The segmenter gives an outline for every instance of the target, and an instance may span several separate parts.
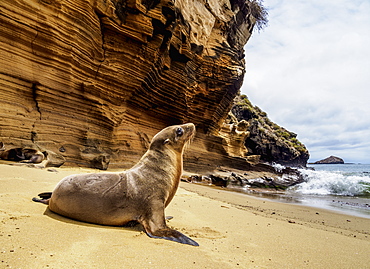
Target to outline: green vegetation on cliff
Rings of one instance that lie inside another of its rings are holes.
[[[263,28],[267,26],[268,20],[268,14],[267,10],[263,5],[263,0],[250,0],[250,7],[252,16],[255,18],[256,22],[255,26],[256,26],[258,31],[262,30]]]
[[[269,162],[274,162],[286,165],[301,166],[305,166],[309,157],[308,149],[297,139],[297,134],[289,131],[273,122],[268,118],[267,113],[263,111],[258,107],[253,105],[248,99],[246,95],[241,95],[235,99],[232,112],[239,121],[244,119],[248,121],[250,125],[250,135],[246,140],[245,144],[250,154],[261,155],[261,160]]]

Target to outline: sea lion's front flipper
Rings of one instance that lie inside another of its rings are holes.
[[[175,230],[168,228],[164,228],[166,229],[161,229],[156,231],[152,233],[149,233],[147,230],[146,232],[149,237],[154,238],[159,238],[174,241],[179,243],[192,245],[195,246],[199,246],[199,244],[193,240],[181,233]]]
[[[157,238],[169,240],[184,244],[187,244],[195,246],[199,246],[199,244],[193,240],[181,233],[168,227],[167,227],[165,218],[164,209],[164,205],[162,204],[155,203],[149,207],[153,210],[149,213],[151,217],[145,217],[139,220],[138,220],[143,226],[148,236],[152,238]]]

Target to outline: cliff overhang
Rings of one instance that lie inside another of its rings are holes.
[[[169,125],[187,122],[197,124],[198,137],[186,156],[187,160],[204,158],[204,163],[212,164],[216,158],[228,163],[229,156],[220,156],[218,132],[232,105],[232,101],[239,91],[245,72],[243,47],[249,38],[256,23],[256,1],[232,0],[211,1],[183,0],[178,1],[164,0],[145,1],[141,0],[105,0],[68,2],[59,0],[54,1],[20,0],[18,1],[1,1],[0,72],[0,113],[2,120],[0,127],[0,138],[4,144],[15,147],[36,147],[49,150],[63,156],[67,165],[89,166],[106,168],[106,166],[127,168],[134,164],[146,149],[151,137],[161,129]]]

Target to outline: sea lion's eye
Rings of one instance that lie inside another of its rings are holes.
[[[179,137],[183,135],[184,131],[181,127],[180,127],[176,129],[176,135]]]

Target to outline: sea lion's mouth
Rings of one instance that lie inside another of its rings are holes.
[[[184,125],[183,126],[184,131],[185,130],[187,140],[188,139],[193,139],[195,135],[196,131],[195,125],[193,123],[189,123]]]

